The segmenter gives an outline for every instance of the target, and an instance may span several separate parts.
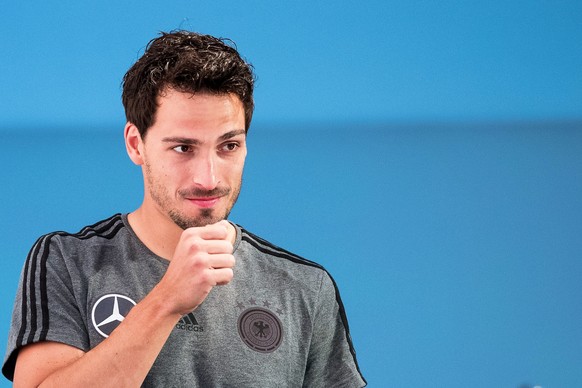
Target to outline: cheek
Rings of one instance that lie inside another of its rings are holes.
[[[244,166],[244,159],[240,160],[242,161],[236,163],[230,164],[227,168],[226,173],[231,181],[236,181],[240,180],[241,177],[243,172]]]
[[[188,169],[184,168],[180,168],[174,167],[176,168],[168,168],[163,171],[163,178],[167,187],[174,187],[178,188],[191,185],[192,179],[192,173]]]
[[[244,153],[242,153],[235,163],[236,166],[236,170],[241,174],[244,168],[247,152],[246,148],[245,147]]]
[[[147,165],[147,170],[151,180],[155,181],[156,183],[165,187],[170,188],[176,185],[179,185],[182,180],[183,180],[182,176],[186,176],[188,174],[185,172],[183,173],[176,167],[164,164],[159,164],[154,166]]]

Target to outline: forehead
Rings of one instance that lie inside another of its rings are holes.
[[[186,93],[168,89],[157,98],[158,106],[154,122],[150,130],[161,129],[166,134],[170,131],[185,131],[194,133],[219,132],[245,129],[244,108],[240,99],[234,94]]]

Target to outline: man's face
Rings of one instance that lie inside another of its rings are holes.
[[[141,142],[145,188],[145,197],[144,204],[149,210],[159,212],[169,217],[182,229],[214,223],[227,217],[236,201],[241,188],[243,168],[247,150],[246,143],[244,108],[239,98],[233,95],[191,94],[169,90],[158,99],[158,108],[153,125],[148,129],[145,139]]]

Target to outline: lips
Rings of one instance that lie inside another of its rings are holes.
[[[211,190],[202,190],[198,188],[195,188],[187,190],[179,190],[177,194],[185,200],[199,208],[211,208],[215,206],[221,199],[227,197],[230,193],[230,188],[220,186],[222,187],[217,187]]]
[[[201,208],[210,208],[214,206],[219,201],[221,197],[204,197],[200,198],[187,198],[188,201]]]

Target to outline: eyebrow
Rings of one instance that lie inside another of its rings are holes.
[[[199,140],[191,138],[183,137],[164,137],[161,142],[168,143],[178,143],[188,145],[198,145],[202,143]],[[238,130],[233,130],[225,133],[218,138],[219,141],[227,140],[242,134],[246,134],[246,130],[242,129],[236,129]]]
[[[231,138],[235,137],[239,135],[244,134],[246,135],[246,130],[242,129],[237,129],[239,130],[233,130],[228,132],[224,134],[219,137],[219,140],[227,140]]]

